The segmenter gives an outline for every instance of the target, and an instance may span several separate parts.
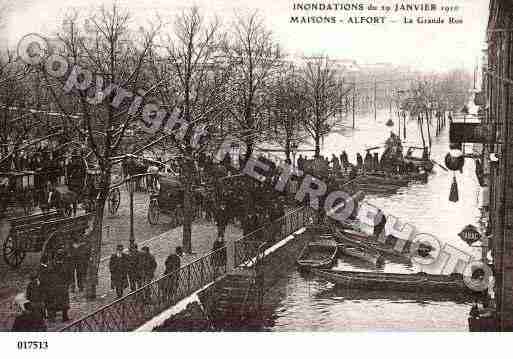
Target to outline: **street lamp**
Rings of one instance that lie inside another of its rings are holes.
[[[136,178],[133,177],[135,176],[130,175],[130,176],[127,183],[130,197],[130,227],[129,244],[129,248],[131,249],[135,247],[134,223],[134,193],[136,185]]]

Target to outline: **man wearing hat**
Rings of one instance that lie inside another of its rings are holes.
[[[57,252],[54,261],[49,265],[48,269],[47,280],[46,305],[48,313],[48,317],[50,321],[54,321],[57,312],[62,311],[62,316],[63,322],[69,321],[68,313],[69,307],[69,292],[70,272],[64,251],[61,247]]]
[[[127,256],[123,251],[123,245],[119,244],[116,248],[116,252],[111,256],[109,264],[109,268],[111,273],[111,288],[116,290],[117,297],[120,298],[123,296],[124,289],[128,288],[128,260]]]
[[[139,261],[142,279],[142,285],[146,284],[151,281],[154,277],[154,275],[157,265],[156,261],[153,255],[151,254],[148,246],[143,246],[140,255],[140,259]]]
[[[30,281],[26,289],[26,299],[32,303],[34,311],[38,311],[41,315],[41,317],[45,318],[44,297],[43,288],[37,272],[33,272],[30,276]]]

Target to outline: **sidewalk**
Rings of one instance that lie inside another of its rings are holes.
[[[110,256],[114,251],[117,244],[124,244],[127,248],[129,233],[129,216],[128,195],[122,191],[121,198],[121,204],[117,214],[110,217],[106,216],[104,222],[102,250],[102,257],[99,272],[99,284],[97,290],[97,297],[95,301],[89,302],[84,299],[84,293],[70,293],[70,309],[69,314],[72,321],[92,312],[102,306],[115,300],[115,294],[110,285],[110,273],[108,267]],[[170,253],[174,252],[176,246],[181,246],[182,238],[182,226],[170,229],[169,221],[166,216],[162,216],[158,224],[153,226],[148,223],[146,218],[148,198],[146,194],[137,193],[134,202],[134,230],[137,244],[139,248],[146,245],[150,248],[150,252],[155,256],[157,263],[156,275],[163,273],[165,260]],[[0,331],[8,331],[11,327],[16,314],[13,301],[16,294],[24,291],[28,281],[28,274],[36,267],[39,260],[39,254],[29,254],[20,268],[15,270],[7,268],[3,260],[0,260],[0,270],[2,274],[0,281],[0,289],[4,288],[4,294],[0,299]],[[217,233],[216,226],[212,223],[201,220],[192,224],[192,246],[194,254],[182,256],[182,265],[189,263],[211,251]],[[226,231],[226,239],[227,243],[242,236],[242,232],[239,228],[229,225]],[[57,330],[63,326],[58,315],[57,322],[48,330]]]
[[[98,298],[93,302],[89,302],[84,299],[82,293],[71,293],[70,297],[71,303],[69,313],[72,321],[78,319],[115,300],[116,298],[115,291],[111,289],[110,280],[110,273],[108,268],[110,256],[105,256],[101,259],[99,274],[99,285],[97,289]],[[150,248],[150,252],[155,256],[157,263],[156,275],[162,274],[165,268],[164,263],[168,255],[173,252],[176,246],[181,246],[182,238],[182,227],[178,227],[174,229],[147,240],[138,241],[139,247],[146,245]],[[182,256],[181,265],[183,266],[203,256],[212,250],[213,243],[216,235],[216,228],[214,224],[203,222],[193,224],[192,242],[194,254]],[[226,231],[226,242],[230,243],[234,240],[240,238],[242,232],[237,228],[233,226],[229,226]],[[69,323],[62,324],[58,321],[48,330],[57,330]],[[124,293],[126,294],[130,293],[128,289]]]

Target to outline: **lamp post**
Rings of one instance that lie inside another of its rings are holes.
[[[135,244],[134,225],[134,210],[133,205],[134,199],[135,183],[134,176],[130,175],[128,179],[128,186],[130,202],[130,226],[129,243],[129,247],[130,249],[134,248]],[[134,161],[133,160],[129,160],[129,164],[128,164],[130,167],[130,162]]]
[[[292,151],[293,160],[292,164],[293,172],[295,172],[296,168],[296,155],[298,147],[298,144],[294,141],[292,141],[290,146]]]

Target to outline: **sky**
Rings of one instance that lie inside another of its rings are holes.
[[[143,25],[157,13],[166,20],[185,7],[196,4],[208,14],[217,14],[228,26],[236,11],[241,12],[259,9],[269,29],[273,31],[275,37],[289,54],[303,54],[307,55],[325,53],[334,58],[353,59],[361,63],[389,62],[399,65],[409,65],[420,70],[443,70],[463,66],[469,69],[473,69],[485,46],[484,40],[488,15],[489,0],[405,0],[405,4],[434,3],[437,7],[437,12],[390,12],[386,14],[382,11],[293,11],[291,6],[299,1],[284,0],[118,0],[117,3],[129,9],[135,22]],[[0,10],[2,5],[8,9],[2,11],[4,30],[0,29],[0,42],[14,48],[17,42],[23,35],[33,32],[49,35],[59,27],[66,9],[77,7],[87,11],[101,4],[109,4],[111,0],[0,0]],[[403,15],[407,15],[415,20],[419,16],[435,18],[452,16],[463,19],[463,24],[403,24]],[[337,16],[337,20],[342,19],[345,23],[327,24],[290,24],[290,16],[320,16]],[[349,16],[387,16],[386,24],[352,24],[346,23]],[[372,4],[395,6],[397,0],[375,0]],[[458,5],[459,9],[452,13],[441,11],[441,6]],[[366,8],[370,1],[352,2],[340,0],[341,4],[363,4]],[[337,2],[320,0],[316,3],[332,4]],[[313,3],[315,0],[302,3]],[[389,22],[396,19],[396,23]]]

